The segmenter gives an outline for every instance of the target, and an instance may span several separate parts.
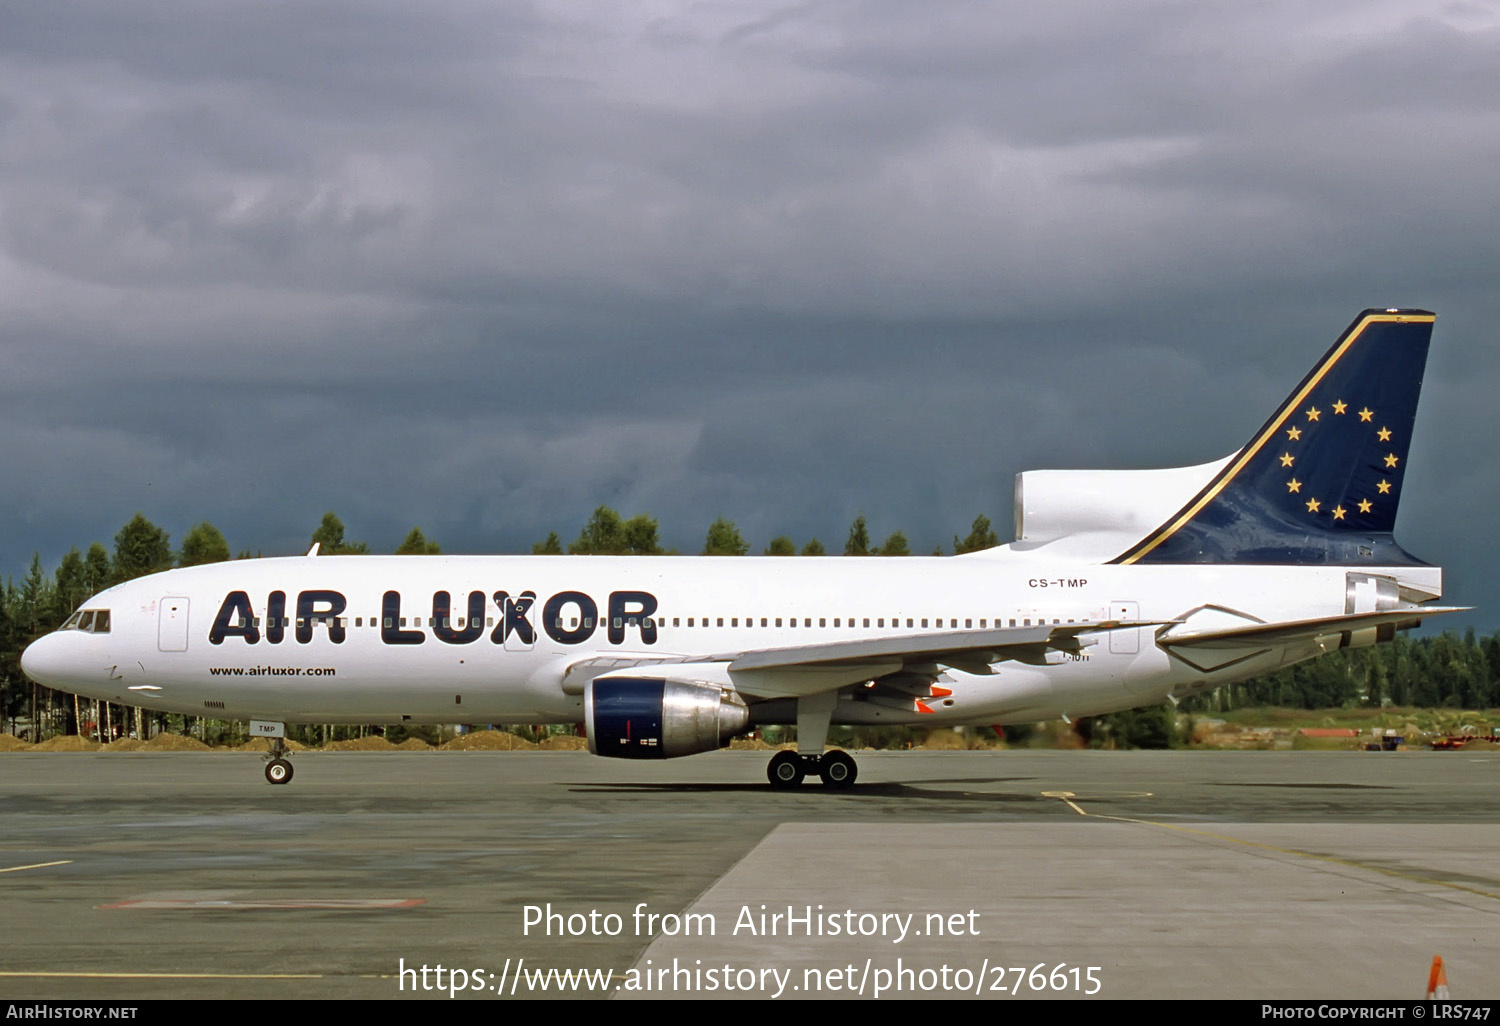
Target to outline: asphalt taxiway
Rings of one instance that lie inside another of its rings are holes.
[[[776,792],[764,785],[764,753],[722,753],[654,764],[620,763],[576,752],[299,753],[291,785],[267,785],[257,756],[240,753],[4,753],[0,766],[0,998],[449,998],[505,999],[565,996],[802,997],[1062,997],[1096,991],[1103,997],[1420,998],[1433,954],[1443,954],[1454,997],[1500,997],[1500,753],[1031,752],[863,753],[853,790]],[[563,984],[561,972],[609,970],[605,988],[597,975]]]

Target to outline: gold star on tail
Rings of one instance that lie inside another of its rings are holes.
[[[1343,415],[1347,408],[1347,404],[1340,399],[1333,404],[1333,412],[1337,415]]]
[[[1367,514],[1371,512],[1372,504],[1370,500],[1361,500],[1358,505],[1361,513]]]
[[[1320,506],[1320,502],[1315,498],[1311,498],[1306,504],[1307,509],[1311,512],[1315,513],[1319,512]]]

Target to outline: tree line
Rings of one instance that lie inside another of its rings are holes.
[[[0,729],[11,731],[23,720],[48,733],[102,733],[101,723],[129,723],[126,712],[105,706],[87,712],[76,696],[57,693],[26,681],[19,668],[20,653],[32,640],[59,627],[88,597],[112,585],[163,570],[229,560],[232,553],[222,533],[207,521],[192,527],[174,551],[169,534],[138,513],[115,535],[113,551],[96,541],[85,552],[73,547],[49,575],[37,553],[21,583],[9,577],[0,591]],[[1500,708],[1500,631],[1484,639],[1471,630],[1415,639],[1400,634],[1393,643],[1340,652],[1219,689],[1183,702],[1186,711],[1208,712],[1263,705],[1316,709],[1355,705],[1478,708]],[[599,506],[565,550],[557,531],[531,547],[534,554],[631,555],[672,554],[660,542],[658,520],[642,512],[627,518],[608,506]],[[844,555],[910,556],[906,535],[896,530],[879,545],[873,545],[866,516],[860,515],[851,523],[843,548]],[[330,510],[309,538],[324,555],[369,554],[367,543],[347,539],[343,522]],[[751,549],[733,520],[720,516],[708,527],[701,552],[705,555],[746,556]],[[989,519],[980,514],[965,537],[953,537],[953,552],[963,554],[999,544]],[[766,556],[827,555],[824,544],[812,537],[799,548],[789,536],[777,536],[762,549]],[[394,553],[439,555],[441,547],[414,526]],[[259,553],[241,551],[236,558],[251,558]]]

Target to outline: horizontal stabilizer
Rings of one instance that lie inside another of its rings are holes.
[[[1409,607],[1384,611],[1347,614],[1302,620],[1255,624],[1177,634],[1170,631],[1156,638],[1159,644],[1171,648],[1227,649],[1237,648],[1262,648],[1287,644],[1345,632],[1364,630],[1390,625],[1394,628],[1414,627],[1427,617],[1468,610],[1473,607]]]

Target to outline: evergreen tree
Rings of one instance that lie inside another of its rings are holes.
[[[885,556],[909,556],[910,552],[907,540],[902,532],[898,531],[890,535],[880,548],[877,554]]]
[[[552,530],[545,541],[533,543],[531,552],[536,555],[561,555],[563,551],[558,533]]]
[[[748,552],[749,546],[743,539],[734,522],[720,516],[713,523],[708,530],[703,555],[725,555],[742,556]]]
[[[85,586],[89,594],[95,594],[109,586],[111,577],[111,566],[108,551],[101,543],[96,542],[91,544],[85,557]]]
[[[981,514],[974,519],[969,536],[961,540],[955,534],[954,543],[955,554],[959,554],[994,547],[999,544],[997,536],[988,518]]]
[[[428,541],[419,527],[413,527],[402,543],[394,552],[398,555],[436,555],[441,553],[440,547],[437,543]]]
[[[87,585],[87,568],[78,549],[74,546],[64,557],[55,573],[55,604],[51,619],[60,624],[87,598],[92,594]]]
[[[602,505],[595,510],[576,541],[569,546],[569,553],[592,555],[624,554],[627,550],[623,524],[619,512]]]
[[[34,556],[30,569],[20,589],[18,618],[26,643],[47,630],[54,601],[52,592],[45,574],[39,551]]]
[[[626,553],[637,555],[658,555],[663,553],[658,536],[658,524],[657,520],[645,514],[638,514],[623,523],[622,530]]]
[[[781,556],[791,556],[796,554],[795,543],[787,536],[779,536],[772,539],[764,551],[764,555]]]
[[[170,568],[173,560],[169,534],[149,521],[139,511],[115,537],[115,553],[113,563],[113,578],[116,584]]]
[[[184,538],[179,563],[183,567],[199,565],[230,560],[230,552],[227,542],[221,532],[209,522],[205,521],[192,528]]]
[[[821,556],[826,555],[826,550],[820,541],[816,538],[813,538],[802,548],[801,555],[808,556]]]
[[[368,554],[368,545],[363,542],[350,542],[345,540],[345,526],[331,509],[323,515],[320,525],[312,535],[311,542],[319,545],[319,555]]]
[[[851,526],[844,550],[844,556],[862,556],[870,554],[870,540],[865,515],[859,514]]]

